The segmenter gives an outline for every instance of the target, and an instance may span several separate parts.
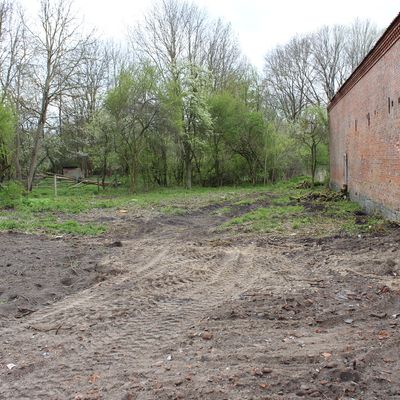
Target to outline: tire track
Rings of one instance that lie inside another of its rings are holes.
[[[103,262],[129,265],[125,273],[114,277],[76,295],[66,298],[58,303],[31,316],[23,327],[18,329],[20,358],[12,351],[16,343],[9,339],[15,333],[15,326],[2,332],[3,351],[12,354],[15,363],[31,367],[22,368],[18,382],[10,382],[5,375],[0,386],[0,393],[12,393],[20,397],[27,396],[47,397],[49,392],[60,390],[71,395],[71,380],[81,391],[90,390],[93,385],[87,380],[90,372],[107,369],[107,377],[103,389],[119,391],[120,386],[115,387],[115,381],[123,385],[126,380],[126,372],[110,367],[116,363],[124,365],[124,371],[136,371],[166,357],[161,352],[168,348],[176,350],[190,328],[221,303],[240,294],[258,278],[253,261],[254,249],[229,249],[221,251],[217,248],[205,247],[198,250],[195,245],[183,245],[178,242],[157,244],[147,240],[140,243],[129,242],[124,245],[127,249],[120,259],[108,259]],[[57,336],[53,336],[51,349],[47,346],[48,339],[54,332],[43,332],[32,336],[32,327],[44,327],[60,326]],[[137,256],[139,247],[142,251],[139,258],[135,260],[136,266],[129,262]],[[24,381],[31,382],[29,391],[24,389]],[[50,353],[43,363],[43,353]],[[63,384],[59,381],[62,370]]]

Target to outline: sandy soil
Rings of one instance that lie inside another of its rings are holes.
[[[214,230],[225,218],[215,215],[215,209],[210,207],[182,216],[158,216],[142,218],[129,215],[115,219],[113,232],[97,238],[59,238],[7,233],[0,234],[0,398],[9,399],[307,399],[400,399],[400,265],[399,230],[394,229],[389,235],[357,238],[339,237],[324,239],[228,234]]]

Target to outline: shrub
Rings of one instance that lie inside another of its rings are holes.
[[[21,183],[13,181],[5,185],[0,187],[0,208],[8,209],[13,208],[21,204],[22,198],[25,192],[24,188]]]

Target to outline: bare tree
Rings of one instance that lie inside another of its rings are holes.
[[[279,111],[286,119],[294,121],[298,119],[304,109],[311,104],[328,104],[340,87],[365,56],[375,43],[378,31],[369,21],[356,20],[350,27],[340,25],[328,26],[323,27],[317,31],[306,36],[292,38],[286,45],[275,48],[265,57],[265,78],[267,86],[267,96],[273,107]]]
[[[41,28],[37,31],[28,28],[32,37],[32,41],[35,51],[34,67],[32,71],[31,83],[37,95],[38,106],[36,112],[37,124],[33,139],[33,146],[30,159],[27,184],[28,190],[32,190],[32,185],[38,162],[38,158],[48,118],[49,107],[61,96],[66,94],[74,85],[74,76],[83,57],[85,45],[89,39],[81,37],[78,33],[78,26],[72,12],[71,2],[58,1],[54,3],[49,0],[42,0],[39,18]]]
[[[244,63],[244,61],[236,38],[235,38],[230,24],[225,24],[220,18],[216,21],[211,23],[208,29],[206,49],[208,70],[212,72],[214,90],[220,90],[225,89],[230,79],[236,74],[238,74]]]
[[[344,58],[347,29],[339,24],[331,27],[325,26],[310,36],[310,40],[312,45],[313,61],[317,76],[317,80],[322,86],[325,96],[325,104],[332,98],[349,74],[347,65]]]
[[[360,63],[372,48],[379,37],[381,33],[373,23],[369,20],[361,20],[357,18],[348,29],[347,39],[345,46],[346,62],[349,68],[349,72],[352,72]]]
[[[80,63],[77,67],[72,80],[68,93],[57,97],[57,105],[59,117],[58,126],[58,132],[62,136],[64,141],[68,143],[75,153],[84,152],[89,143],[86,128],[87,124],[90,123],[94,115],[99,109],[105,97],[106,91],[109,85],[108,80],[108,71],[110,60],[110,56],[106,47],[100,41],[91,41],[84,46]]]
[[[315,68],[312,62],[311,44],[308,37],[301,37],[299,38],[293,38],[288,44],[278,47],[268,54],[265,59],[265,80],[269,97],[273,102],[272,107],[278,110],[279,114],[288,120],[293,121],[297,120],[301,113],[305,108],[309,104],[320,101],[319,87],[315,83]]]

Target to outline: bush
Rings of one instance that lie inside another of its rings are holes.
[[[4,186],[0,186],[0,208],[7,209],[11,209],[21,204],[22,198],[25,193],[25,189],[20,182],[11,182]]]

